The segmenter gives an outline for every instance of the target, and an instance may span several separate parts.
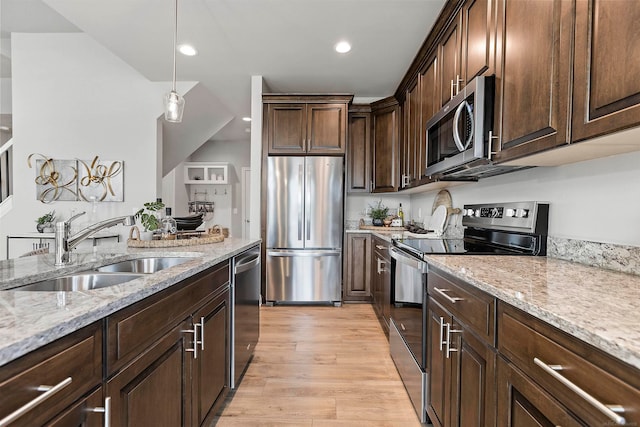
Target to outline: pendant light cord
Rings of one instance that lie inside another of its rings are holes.
[[[175,0],[175,7],[174,14],[175,18],[174,27],[174,31],[173,54],[173,70],[172,91],[175,92],[176,90],[176,61],[177,41],[177,37],[178,15],[178,0]]]

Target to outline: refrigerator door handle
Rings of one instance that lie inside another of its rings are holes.
[[[306,239],[308,242],[311,238],[311,218],[312,213],[311,208],[311,197],[310,192],[305,188],[305,205],[306,227]],[[312,168],[309,166],[307,166],[307,183],[310,183],[312,178]]]
[[[298,196],[298,241],[303,239],[302,235],[303,233],[302,229],[303,225],[303,195],[304,191],[303,178],[303,165],[301,164],[299,165],[298,178],[299,189]]]

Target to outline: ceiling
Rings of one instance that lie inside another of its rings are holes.
[[[366,102],[393,94],[440,12],[445,0],[179,0],[178,43],[191,43],[199,52],[194,58],[178,55],[177,74],[178,80],[201,82],[219,101],[226,114],[232,113],[234,119],[213,136],[214,140],[247,140],[246,125],[240,118],[250,115],[251,75],[262,75],[270,92],[325,93],[353,93],[357,99]],[[173,35],[173,0],[0,0],[1,36],[5,40],[11,32],[85,32],[91,36],[151,81],[171,81]],[[4,77],[8,75],[10,56],[7,42],[2,40],[0,71]],[[342,39],[348,40],[354,48],[348,54],[337,54],[332,47]]]

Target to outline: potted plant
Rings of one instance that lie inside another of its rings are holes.
[[[375,206],[369,205],[370,209],[370,216],[372,219],[372,224],[375,226],[383,226],[383,220],[387,217],[388,213],[388,208],[383,205],[380,199]]]
[[[53,230],[53,223],[55,220],[55,210],[54,210],[36,219],[37,225],[36,227],[38,232],[42,233],[46,231],[51,233]]]
[[[160,221],[155,212],[160,211],[166,206],[160,201],[155,202],[150,202],[144,203],[144,208],[141,209],[134,214],[135,218],[140,221],[141,224],[144,228],[144,232],[139,233],[141,240],[152,240],[152,236],[154,231],[160,228]]]

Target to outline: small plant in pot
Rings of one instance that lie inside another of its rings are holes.
[[[382,201],[378,201],[375,206],[369,205],[370,209],[370,216],[372,219],[372,224],[375,226],[383,226],[383,220],[387,217],[388,213],[388,207],[385,207],[382,203]]]
[[[160,228],[160,221],[156,213],[164,208],[165,204],[160,201],[150,202],[144,203],[144,208],[141,209],[134,214],[135,218],[140,221],[140,224],[144,227],[144,231],[140,233],[141,240],[152,240],[152,236],[154,231]]]
[[[38,232],[42,233],[46,231],[47,232],[53,232],[54,230],[53,224],[55,220],[55,210],[54,210],[36,219],[37,225],[36,227]]]

